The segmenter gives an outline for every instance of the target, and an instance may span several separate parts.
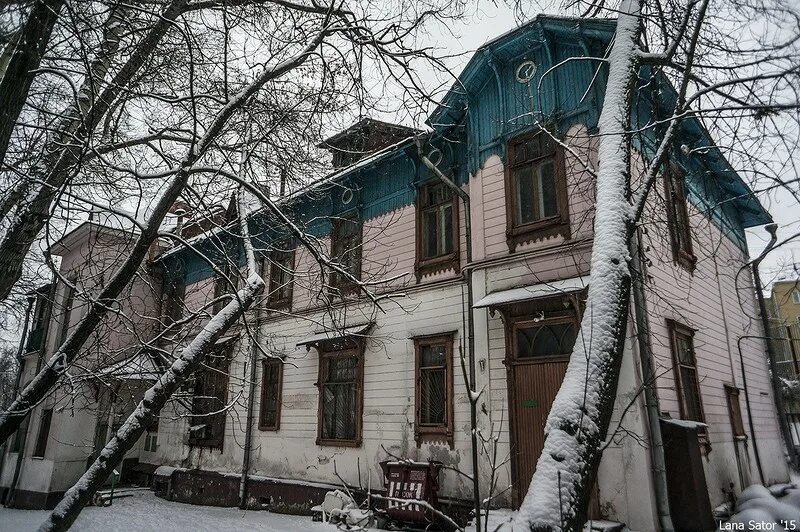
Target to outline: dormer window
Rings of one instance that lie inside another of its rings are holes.
[[[508,167],[506,183],[507,193],[507,233],[509,249],[513,251],[518,244],[540,239],[559,234],[568,239],[569,233],[569,222],[565,172],[563,150],[546,132],[538,132],[521,136],[509,142],[508,153]]]

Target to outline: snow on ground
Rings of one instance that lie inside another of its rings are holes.
[[[737,513],[730,519],[731,530],[745,529],[756,530],[776,530],[775,525],[780,525],[788,530],[795,530],[800,521],[800,490],[793,484],[774,485],[769,489],[760,485],[752,485],[743,491],[737,502]],[[742,527],[737,529],[736,525]]]
[[[246,531],[273,532],[335,532],[337,527],[325,523],[313,522],[309,516],[295,516],[272,513],[265,511],[247,511],[239,509],[192,505],[168,501],[158,498],[150,490],[134,491],[131,497],[115,499],[111,507],[85,507],[71,530],[79,532],[110,532],[135,530],[139,532],[173,532],[182,531],[201,532]],[[48,515],[49,511],[8,509],[0,507],[0,531],[17,532],[35,531]]]

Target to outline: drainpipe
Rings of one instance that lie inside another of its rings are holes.
[[[746,406],[748,417],[748,423],[753,444],[753,448],[760,479],[762,485],[766,484],[763,472],[754,426],[747,382],[746,371],[743,359],[741,342],[745,339],[761,339],[768,341],[767,336],[742,336],[737,340],[742,376],[742,384],[745,397]]]
[[[251,350],[249,378],[249,390],[248,394],[245,436],[243,452],[243,460],[239,490],[239,506],[242,510],[247,508],[247,483],[250,466],[253,427],[254,419],[254,410],[256,382],[257,374],[256,370],[258,357],[260,350],[258,344],[261,325],[261,305],[257,305],[255,313],[255,319],[256,325],[253,334],[253,341]]]
[[[797,464],[797,454],[794,448],[785,414],[785,409],[777,372],[774,346],[771,338],[767,312],[759,270],[760,263],[773,248],[777,241],[777,224],[772,223],[764,227],[770,234],[770,241],[760,255],[752,261],[751,266],[758,302],[761,321],[765,336],[771,376],[771,381],[775,403],[778,415],[781,433],[792,464]]]
[[[469,267],[462,272],[467,286],[467,299],[468,303],[467,316],[467,338],[469,385],[470,397],[469,396],[470,412],[472,477],[473,485],[473,502],[475,513],[476,532],[481,532],[482,528],[481,515],[481,503],[479,487],[479,472],[477,422],[477,404],[475,352],[474,311],[472,307],[474,301],[473,292],[472,271]],[[418,154],[425,166],[429,169],[461,199],[464,206],[465,215],[466,261],[467,265],[472,264],[471,212],[469,194],[449,178],[427,157],[423,154],[421,138],[415,138]]]
[[[631,241],[632,290],[639,356],[642,369],[650,454],[657,515],[661,532],[672,532],[674,529],[670,513],[667,480],[663,442],[660,423],[660,407],[656,387],[649,322],[644,288],[645,266],[640,258],[641,236],[637,230]]]
[[[22,377],[24,356],[31,311],[36,300],[36,296],[32,294],[27,297],[28,304],[26,310],[22,334],[16,356],[18,365],[15,381],[14,390],[14,397],[18,395]],[[9,506],[13,501],[13,497],[19,477],[23,458],[28,427],[26,426],[21,438],[13,477],[5,496],[4,506]],[[0,460],[0,476],[2,476],[3,467],[5,462],[5,457],[8,451],[8,440],[5,446],[5,450],[2,454],[3,460]],[[22,430],[21,426],[17,430]]]

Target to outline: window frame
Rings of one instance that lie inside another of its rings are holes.
[[[342,215],[332,220],[330,236],[330,242],[331,258],[341,265],[339,254],[336,249],[344,239],[340,232],[341,228],[348,223],[355,223],[358,227],[352,238],[357,238],[357,245],[351,248],[349,246],[345,251],[352,250],[357,255],[355,271],[348,272],[356,279],[360,280],[362,275],[363,257],[362,249],[363,245],[363,222],[356,212],[350,214]],[[331,269],[329,283],[331,292],[343,296],[357,291],[358,286]]]
[[[444,333],[414,337],[415,361],[415,422],[414,426],[415,438],[418,447],[425,441],[446,441],[452,450],[454,446],[454,386],[453,347],[455,331]],[[446,351],[444,368],[445,372],[445,424],[422,424],[421,419],[422,393],[421,389],[422,373],[422,352],[424,347],[444,345]]]
[[[214,315],[220,312],[230,301],[230,299],[221,299],[228,293],[228,289],[232,288],[234,292],[238,289],[238,282],[239,278],[238,271],[238,253],[227,250],[222,257],[222,264],[218,266],[215,272],[213,290],[213,298],[215,301],[211,308]]]
[[[258,427],[260,431],[276,431],[280,430],[280,422],[282,406],[282,393],[284,365],[281,359],[275,358],[264,358],[262,361],[261,387],[260,397]],[[267,366],[277,366],[277,378],[275,386],[276,400],[275,423],[272,425],[265,423],[265,413],[264,406],[267,393],[266,380],[266,370]]]
[[[506,212],[506,235],[509,251],[513,253],[518,245],[544,239],[553,236],[560,235],[567,241],[570,237],[570,225],[565,156],[563,147],[557,142],[551,140],[552,148],[547,154],[520,162],[515,161],[516,152],[520,145],[540,135],[549,135],[542,128],[510,138],[507,143],[507,156],[505,174]],[[516,218],[518,199],[515,171],[520,168],[537,164],[549,158],[553,159],[555,173],[554,177],[557,214],[552,216],[527,223],[519,223]]]
[[[667,322],[668,327],[676,393],[679,405],[680,419],[706,424],[706,419],[700,386],[700,381],[695,348],[694,341],[695,330],[674,320],[668,319]],[[696,392],[700,419],[689,419],[687,411],[688,410],[687,399],[685,393],[686,388],[681,373],[682,366],[690,367],[694,373],[694,385]],[[689,365],[681,362],[679,356],[677,345],[677,341],[679,337],[688,340],[691,347],[691,355],[693,364]],[[707,430],[703,428],[697,431],[701,438],[707,437]]]
[[[364,395],[364,343],[362,339],[349,337],[344,339],[326,341],[316,345],[319,357],[317,382],[314,383],[318,390],[318,420],[316,444],[320,446],[351,447],[360,447],[362,443]],[[356,390],[355,435],[354,439],[336,439],[323,437],[324,403],[324,390],[326,374],[326,361],[332,358],[352,357],[357,357],[356,368],[358,372],[355,382]],[[341,342],[345,344],[341,346],[336,345]]]
[[[190,423],[188,438],[188,444],[193,447],[200,447],[213,448],[222,450],[224,446],[225,433],[227,421],[227,407],[213,414],[209,413],[197,413],[195,403],[197,396],[197,383],[201,373],[209,372],[220,372],[224,374],[221,396],[217,395],[214,399],[221,400],[223,407],[227,406],[227,400],[230,384],[230,365],[233,353],[233,342],[227,342],[226,344],[215,346],[205,357],[203,364],[194,374],[194,385],[192,393],[191,412],[191,420],[197,420],[214,416],[213,423],[221,423],[218,437],[204,437],[194,436],[195,432],[191,430],[192,423]],[[208,362],[214,356],[223,357],[216,365],[209,367]],[[202,398],[208,399],[208,395]]]
[[[686,173],[674,164],[667,163],[664,178],[665,201],[671,248],[674,262],[691,273],[695,268],[697,259],[693,252],[691,221],[688,210],[688,200],[685,188]],[[681,237],[686,246],[681,247]]]
[[[451,269],[458,271],[460,255],[460,246],[459,199],[456,193],[451,190],[451,198],[435,204],[427,204],[428,191],[434,187],[440,186],[448,188],[446,184],[438,180],[426,182],[417,188],[417,200],[415,208],[415,272],[418,282],[423,276]],[[453,248],[451,252],[431,257],[424,257],[425,228],[424,224],[425,214],[432,210],[437,210],[446,204],[451,204],[451,217],[453,241]]]
[[[573,326],[576,333],[576,342],[580,332],[580,322],[576,312],[571,310],[564,311],[550,311],[549,316],[533,318],[520,318],[512,321],[510,330],[511,336],[512,357],[514,361],[521,363],[539,363],[568,360],[572,353],[561,353],[552,355],[535,357],[519,357],[520,351],[517,330],[532,327],[543,327],[547,325],[555,325],[564,324]]]
[[[724,384],[725,393],[732,433],[735,439],[747,439],[740,400],[740,392],[739,388],[728,384]]]
[[[166,283],[166,287],[167,293],[165,294],[163,319],[167,325],[172,325],[178,322],[183,318],[183,314],[185,303],[185,296],[186,284],[184,275],[181,273],[177,277],[169,279]]]
[[[291,310],[292,306],[294,280],[296,264],[296,249],[289,241],[285,241],[285,249],[281,246],[270,251],[269,256],[263,259],[269,264],[269,279],[268,294],[266,302],[268,309],[273,310]],[[288,256],[286,262],[290,263],[287,271],[289,278],[288,283],[288,294],[284,297],[278,297],[279,291],[276,279],[276,274],[279,270],[280,254]]]
[[[52,423],[53,408],[47,408],[42,410],[39,421],[39,426],[35,443],[31,456],[33,458],[45,458],[48,445],[49,435]]]
[[[19,453],[24,452],[24,448],[26,443],[28,430],[30,423],[30,415],[25,416],[15,432],[8,447],[8,453]]]
[[[58,337],[57,336],[58,342],[56,349],[65,342],[69,334],[70,322],[71,315],[74,308],[74,304],[77,287],[76,285],[77,279],[76,277],[70,277],[64,285],[65,288],[63,293],[62,302],[62,319],[60,326]]]

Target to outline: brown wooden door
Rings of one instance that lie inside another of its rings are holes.
[[[514,496],[515,508],[519,505],[526,492],[529,485],[544,444],[544,427],[553,402],[563,380],[569,359],[535,363],[522,363],[514,364],[513,375],[514,394],[512,409],[513,422],[512,465],[515,469]]]

